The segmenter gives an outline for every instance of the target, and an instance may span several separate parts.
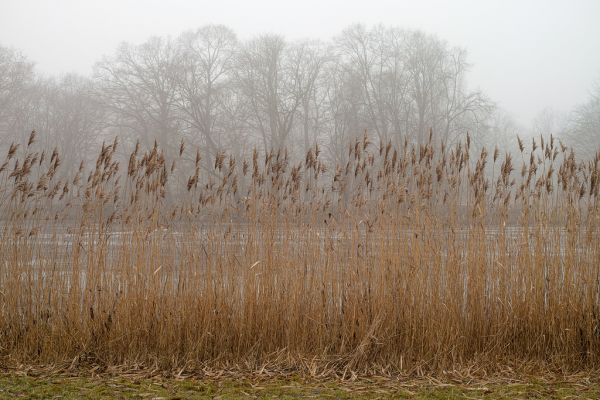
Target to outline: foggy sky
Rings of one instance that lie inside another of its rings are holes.
[[[472,67],[468,77],[470,87],[481,89],[522,124],[529,126],[538,112],[547,107],[564,112],[586,101],[592,84],[600,81],[600,1],[592,0],[566,1],[482,1],[472,0],[450,1],[395,1],[375,0],[349,1],[301,0],[293,1],[271,0],[219,0],[209,1],[177,0],[164,1],[102,0],[0,0],[0,45],[18,49],[36,64],[38,73],[53,75],[74,72],[89,75],[95,62],[105,55],[112,54],[120,42],[142,43],[153,35],[177,37],[182,31],[213,23],[224,24],[234,30],[242,40],[261,33],[279,33],[290,39],[319,38],[330,39],[352,23],[377,24],[423,30],[437,35],[450,43],[467,49]]]

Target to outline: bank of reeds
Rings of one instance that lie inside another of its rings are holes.
[[[296,161],[284,149],[237,160],[222,152],[208,162],[186,144],[170,158],[159,147],[132,150],[127,161],[117,161],[121,149],[117,140],[101,147],[96,163],[72,171],[62,168],[60,152],[36,147],[35,134],[23,143],[12,145],[0,167],[0,363],[4,365],[136,366],[169,370],[233,367],[252,369],[267,365],[291,371],[432,372],[476,365],[487,372],[510,365],[533,363],[569,370],[596,368],[600,361],[600,262],[598,189],[600,154],[592,160],[578,160],[574,153],[553,138],[537,138],[528,147],[519,139],[518,157],[493,149],[474,151],[469,138],[451,147],[431,139],[425,144],[370,143],[368,135],[349,144],[346,160],[338,166],[325,161],[317,145]]]

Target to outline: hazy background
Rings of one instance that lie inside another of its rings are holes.
[[[347,145],[366,133],[380,143],[423,143],[430,137],[452,145],[469,133],[474,143],[473,152],[496,148],[514,152],[517,135],[532,145],[534,137],[553,135],[583,159],[600,158],[600,45],[600,1],[360,1],[183,1],[150,1],[0,0],[0,154],[14,141],[21,143],[36,129],[45,147],[54,147],[66,156],[63,163],[76,167],[83,160],[92,160],[99,145],[117,136],[130,146],[151,147],[155,143],[175,155],[182,140],[199,149],[204,170],[213,171],[212,161],[225,151],[244,158],[256,147],[261,152],[284,148],[300,159],[317,143],[330,164],[347,165]]]
[[[18,49],[36,64],[37,71],[53,75],[74,72],[90,75],[93,64],[104,55],[111,54],[122,40],[139,45],[153,35],[176,36],[183,31],[211,23],[228,25],[243,40],[261,33],[279,33],[289,39],[312,38],[331,39],[351,23],[378,24],[423,30],[437,35],[451,45],[465,47],[472,67],[469,76],[469,86],[479,88],[523,125],[529,126],[540,111],[548,107],[559,112],[567,112],[588,98],[591,84],[600,78],[600,1],[590,0],[566,1],[482,1],[472,0],[450,1],[317,1],[313,0],[297,1],[265,0],[243,1],[187,1],[183,0],[161,1],[106,0],[100,1],[65,0],[0,0],[0,44]]]

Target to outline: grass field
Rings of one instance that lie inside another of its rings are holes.
[[[98,376],[91,378],[60,376],[43,376],[9,375],[0,375],[0,399],[28,398],[35,399],[174,399],[237,399],[241,398],[270,399],[299,399],[304,398],[327,399],[419,399],[427,400],[460,399],[596,399],[600,397],[600,382],[596,381],[591,382],[583,377],[562,381],[530,380],[516,382],[504,381],[475,382],[470,384],[460,383],[443,383],[431,380],[407,380],[403,381],[379,379],[361,380],[352,382],[328,381],[309,381],[297,379],[277,379],[269,378],[239,379],[226,378],[218,380],[147,378]]]

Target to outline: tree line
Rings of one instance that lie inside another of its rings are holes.
[[[301,154],[316,143],[323,148],[324,156],[335,162],[345,162],[348,142],[367,132],[382,141],[423,143],[430,135],[449,144],[468,132],[480,144],[500,143],[516,132],[515,124],[481,91],[470,89],[467,84],[469,64],[465,50],[423,32],[383,26],[352,25],[328,42],[308,40],[288,41],[279,35],[269,34],[241,42],[230,28],[219,25],[208,25],[175,37],[154,37],[141,44],[122,43],[113,54],[98,61],[90,78],[73,74],[57,78],[42,77],[35,73],[33,64],[17,51],[0,46],[0,135],[5,143],[25,137],[35,128],[40,138],[57,147],[70,158],[64,161],[74,164],[89,155],[101,140],[114,136],[149,147],[156,141],[166,150],[176,152],[182,140],[198,147],[207,167],[220,151],[242,155],[255,147],[262,151],[284,147]],[[600,92],[599,88],[590,102],[576,111],[569,132],[575,141],[598,144],[600,120]]]

